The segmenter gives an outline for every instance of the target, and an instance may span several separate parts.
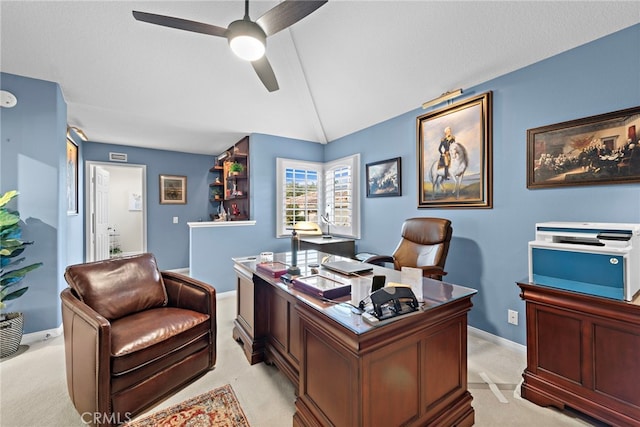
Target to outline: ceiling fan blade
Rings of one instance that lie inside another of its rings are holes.
[[[184,19],[149,13],[136,11],[132,11],[133,15],[136,20],[172,28],[210,35],[224,37],[226,37],[227,30],[228,29],[212,25]]]
[[[262,58],[252,62],[251,63],[258,76],[262,82],[269,92],[273,92],[279,90],[279,86],[273,70],[266,56],[263,56]]]
[[[328,0],[285,0],[265,13],[259,18],[256,21],[262,28],[268,37],[294,24],[313,12],[326,3]]]

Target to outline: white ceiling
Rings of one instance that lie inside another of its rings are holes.
[[[237,59],[229,50],[226,39],[147,24],[133,19],[132,10],[163,14],[224,27],[244,14],[244,1],[0,1],[1,27],[0,71],[59,83],[68,106],[68,124],[82,128],[91,141],[205,154],[217,154],[247,134],[255,132],[325,143],[419,107],[422,103],[454,88],[465,89],[640,22],[640,1],[362,1],[332,0],[297,24],[268,38],[267,55],[279,81],[280,91],[268,93],[249,64]],[[251,1],[250,14],[254,21],[278,2]]]

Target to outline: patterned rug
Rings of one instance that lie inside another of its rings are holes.
[[[231,386],[228,384],[204,394],[195,397],[173,406],[157,412],[141,419],[126,424],[122,427],[210,427],[249,427],[249,424]]]

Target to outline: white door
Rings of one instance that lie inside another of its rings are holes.
[[[109,249],[108,215],[109,209],[109,172],[100,166],[95,165],[91,165],[90,170],[90,209],[91,226],[90,231],[90,242],[89,261],[98,261],[110,258]]]

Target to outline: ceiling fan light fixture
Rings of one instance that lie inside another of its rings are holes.
[[[259,25],[249,20],[239,20],[230,24],[228,30],[228,39],[231,50],[239,57],[247,61],[256,61],[264,56],[266,48],[266,35]]]

